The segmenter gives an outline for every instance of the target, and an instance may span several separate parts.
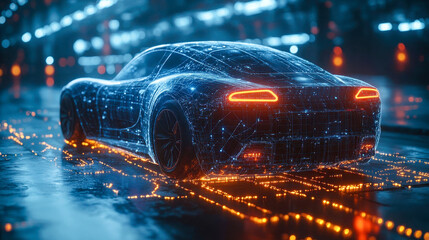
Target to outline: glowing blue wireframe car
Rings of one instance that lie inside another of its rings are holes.
[[[62,89],[60,114],[61,126],[65,139],[79,141],[86,138],[99,140],[150,156],[152,160],[160,165],[162,171],[169,176],[177,178],[197,177],[204,173],[251,173],[294,170],[347,161],[367,160],[374,155],[380,132],[380,102],[378,90],[363,81],[342,76],[332,75],[311,63],[291,54],[260,45],[226,42],[191,42],[157,46],[149,49],[136,56],[113,80],[104,80],[85,78],[74,80]]]

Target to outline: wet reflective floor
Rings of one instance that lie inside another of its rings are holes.
[[[362,164],[357,163],[321,168],[309,171],[273,175],[210,177],[192,181],[175,181],[167,178],[160,173],[158,167],[145,158],[124,150],[99,142],[87,140],[81,145],[63,142],[58,121],[58,108],[59,90],[46,88],[24,89],[20,99],[14,99],[12,94],[5,91],[1,93],[0,124],[0,239],[265,239],[429,239],[429,137],[425,135],[412,135],[383,131],[377,155],[369,162]]]

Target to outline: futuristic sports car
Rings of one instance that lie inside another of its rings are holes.
[[[347,161],[366,161],[374,155],[380,133],[380,102],[378,90],[365,82],[348,77],[331,74],[309,62],[291,54],[260,45],[228,42],[191,42],[157,46],[144,51],[127,64],[113,80],[105,80],[86,78],[74,80],[63,88],[60,101],[60,116],[62,132],[66,140],[81,141],[86,138],[99,140],[149,156],[167,176],[178,178],[198,177],[203,173],[261,173],[275,171],[291,171]]]

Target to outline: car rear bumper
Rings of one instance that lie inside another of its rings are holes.
[[[375,152],[374,143],[376,139],[372,136],[367,137],[357,136],[345,136],[343,137],[325,137],[306,139],[291,139],[283,141],[269,142],[256,142],[250,143],[243,147],[239,153],[226,162],[217,161],[215,164],[210,164],[209,172],[236,173],[258,173],[280,171],[308,169],[314,168],[323,165],[328,165],[346,161],[360,161],[369,159]]]

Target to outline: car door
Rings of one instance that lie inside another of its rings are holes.
[[[133,138],[137,134],[129,130],[138,122],[140,107],[140,97],[137,90],[137,94],[135,88],[140,85],[145,85],[143,84],[138,84],[128,81],[126,82],[117,82],[116,84],[106,85],[102,86],[99,90],[97,100],[99,115],[99,119],[100,133],[102,138],[119,139],[128,140]],[[121,130],[129,132],[129,136],[123,136],[120,134]]]
[[[162,64],[165,53],[164,51],[149,51],[138,56],[125,66],[118,76],[109,83],[100,88],[97,98],[98,102],[100,130],[101,137],[116,140],[138,142],[144,142],[141,138],[141,122],[140,120],[145,108],[142,98],[148,85],[154,79],[154,74]]]

